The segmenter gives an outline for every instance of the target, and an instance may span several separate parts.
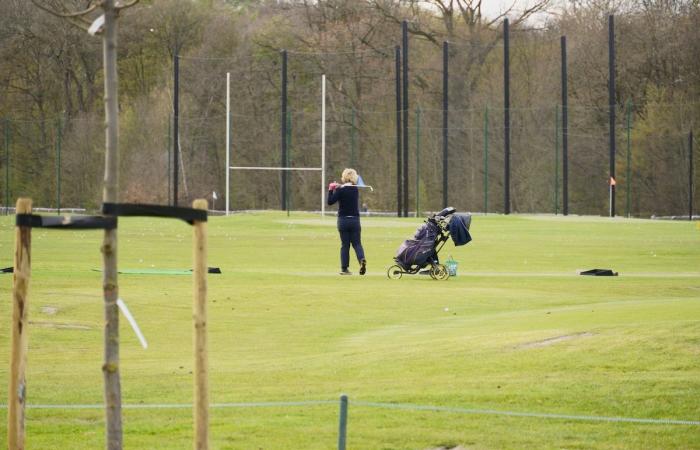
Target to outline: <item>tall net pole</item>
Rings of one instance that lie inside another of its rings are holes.
[[[448,154],[449,150],[448,145],[449,132],[448,127],[448,116],[449,112],[448,93],[449,67],[449,51],[448,42],[444,40],[443,45],[443,131],[443,172],[442,176],[443,204],[443,208],[448,207]]]
[[[178,206],[178,186],[179,150],[179,58],[177,54],[175,54],[173,63],[174,77],[173,112],[173,164],[172,168],[173,180],[173,195],[172,202],[173,206]]]
[[[615,52],[615,47],[614,16],[610,14],[608,23],[609,39],[609,108],[609,217],[615,217],[615,191],[616,185],[615,176],[615,162],[616,144],[615,121]]]
[[[325,190],[326,174],[326,164],[325,160],[326,142],[326,75],[323,73],[321,83],[321,149],[321,218],[325,217],[326,194]]]
[[[409,107],[408,94],[409,77],[408,70],[408,23],[405,19],[402,23],[403,59],[403,93],[402,97],[403,103],[403,174],[403,216],[408,218],[408,191],[409,187],[408,178],[409,157],[408,126]]]
[[[504,43],[504,214],[510,214],[510,124],[510,77],[509,54],[509,20],[506,18],[503,25]]]
[[[569,211],[568,198],[568,85],[567,62],[567,53],[566,36],[561,36],[561,78],[562,126],[562,198],[563,215],[567,216]]]
[[[398,44],[395,48],[395,86],[396,108],[396,177],[397,213],[397,217],[401,217],[402,211],[402,126],[401,121],[402,117],[401,86],[401,50]]]

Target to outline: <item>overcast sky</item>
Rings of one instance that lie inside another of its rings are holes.
[[[500,14],[513,5],[513,15],[517,15],[521,11],[526,9],[537,1],[535,0],[483,0],[482,5],[482,13],[487,17],[494,17]],[[564,0],[551,0],[553,6],[549,9],[554,9],[559,5],[563,4]]]

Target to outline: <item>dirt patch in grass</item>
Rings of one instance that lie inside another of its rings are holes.
[[[582,332],[571,334],[558,336],[536,341],[529,342],[521,344],[515,347],[517,349],[522,349],[539,348],[549,346],[560,342],[578,338],[589,337],[593,336],[594,334],[590,332]]]

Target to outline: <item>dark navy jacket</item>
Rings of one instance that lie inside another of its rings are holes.
[[[338,187],[335,191],[329,190],[327,204],[332,205],[337,202],[339,203],[338,214],[339,217],[345,217],[352,216],[359,217],[359,189],[355,186],[350,185],[346,186]]]

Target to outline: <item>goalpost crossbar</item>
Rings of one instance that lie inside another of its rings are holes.
[[[226,168],[226,192],[225,199],[226,215],[229,216],[230,206],[230,202],[229,198],[230,190],[230,178],[231,170],[251,170],[274,171],[309,171],[320,172],[320,210],[322,219],[325,215],[326,199],[326,154],[326,77],[323,73],[321,77],[321,167],[281,167],[259,166],[231,166],[231,141],[230,84],[230,73],[227,73],[226,80]]]
[[[275,167],[253,166],[230,166],[229,169],[234,170],[270,170],[293,171],[321,171],[324,169],[320,167],[303,167],[299,168],[287,167]]]

